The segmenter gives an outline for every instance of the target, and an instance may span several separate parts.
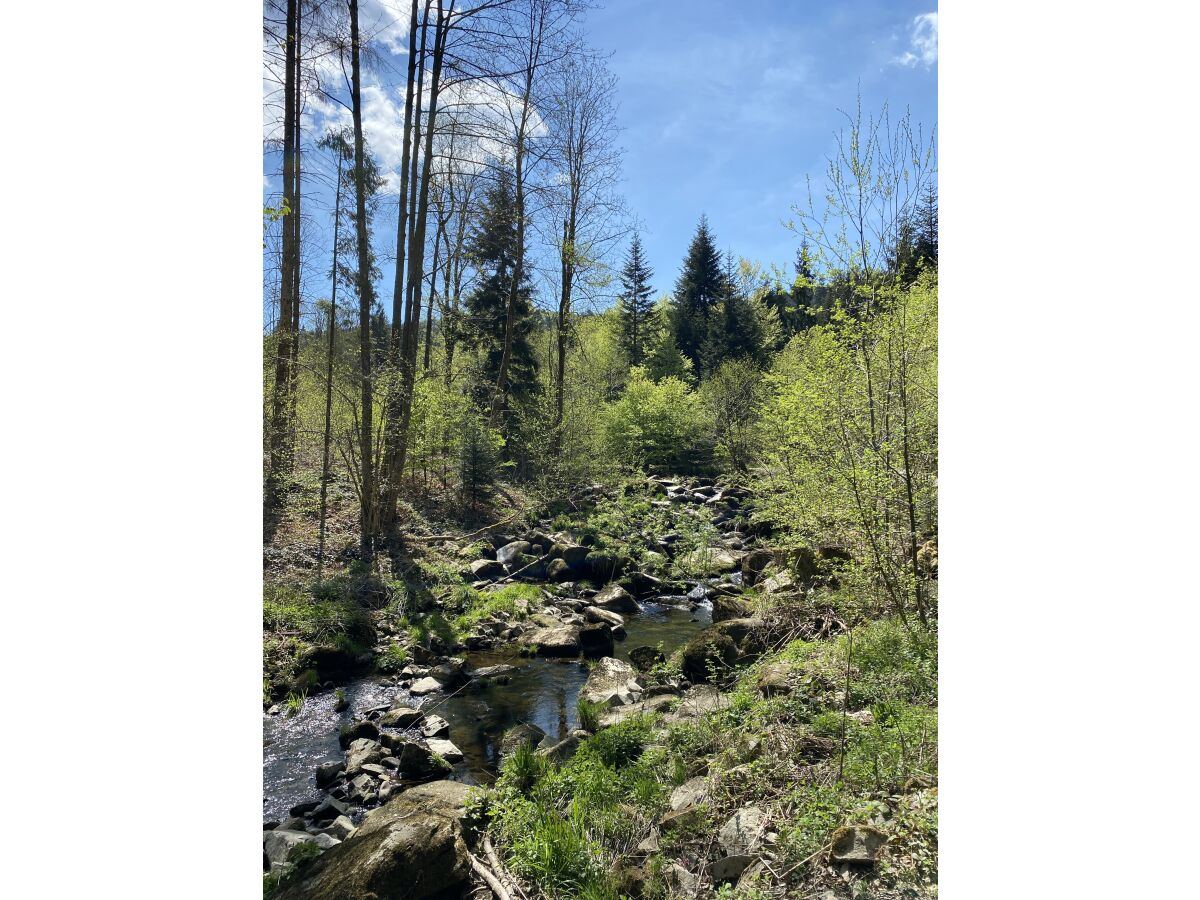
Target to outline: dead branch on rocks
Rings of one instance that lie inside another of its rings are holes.
[[[472,868],[486,883],[498,900],[512,900],[512,897],[491,870],[481,862],[472,854],[468,852],[468,857]]]

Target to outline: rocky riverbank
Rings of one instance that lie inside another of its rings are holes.
[[[439,547],[443,559],[457,559],[456,573],[472,602],[463,609],[435,601],[400,623],[378,616],[372,659],[318,650],[302,657],[318,685],[353,678],[389,656],[403,660],[353,707],[338,735],[338,752],[312,769],[311,795],[264,824],[264,866],[271,888],[290,898],[461,896],[489,877],[519,896],[523,862],[516,846],[518,875],[506,870],[512,846],[485,787],[500,769],[499,796],[546,773],[570,770],[578,753],[608,735],[635,735],[639,753],[662,756],[655,784],[678,783],[650,805],[655,815],[634,814],[641,836],[627,850],[619,892],[634,896],[714,890],[723,883],[747,888],[766,877],[781,836],[777,801],[730,789],[723,772],[730,760],[743,781],[759,762],[787,752],[791,764],[826,771],[837,750],[845,766],[846,744],[805,726],[777,747],[775,740],[793,724],[777,715],[741,743],[708,736],[695,753],[667,753],[679,736],[727,726],[745,729],[744,712],[778,706],[838,709],[835,674],[807,671],[793,659],[796,641],[832,644],[845,627],[835,607],[822,601],[836,581],[838,547],[785,556],[750,525],[745,490],[702,481],[660,478],[648,480],[643,497],[616,497],[608,505],[643,517],[644,527],[619,535],[596,528],[596,514],[578,525],[547,519],[516,532],[499,528]],[[842,876],[871,871],[888,839],[880,825],[864,821],[826,834],[825,862]],[[511,687],[523,698],[534,676],[540,684],[572,670],[538,715],[516,701],[514,713],[487,721]],[[646,610],[683,610],[688,619],[670,627],[668,642],[638,640]],[[871,708],[845,709],[852,729],[870,727]],[[482,850],[486,834],[496,834],[501,849]],[[268,710],[268,718],[288,715],[282,702]],[[701,833],[708,842],[700,860],[694,856]]]

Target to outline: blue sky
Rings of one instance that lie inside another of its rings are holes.
[[[790,266],[799,240],[780,224],[806,195],[805,175],[821,176],[836,130],[845,122],[838,109],[853,111],[859,84],[866,112],[889,100],[892,109],[910,107],[914,123],[936,124],[936,43],[929,47],[930,32],[936,41],[936,19],[915,20],[936,10],[932,2],[853,2],[807,3],[772,0],[657,2],[650,0],[611,0],[588,16],[590,38],[596,46],[614,51],[610,63],[620,80],[620,115],[626,152],[624,194],[641,225],[643,242],[655,273],[655,291],[670,291],[701,212],[706,213],[721,248],[760,262]]]
[[[609,65],[618,77],[619,143],[625,150],[622,192],[642,236],[658,293],[670,292],[701,213],[706,213],[721,250],[789,269],[800,239],[781,224],[806,196],[805,175],[820,179],[844,118],[838,109],[852,111],[861,88],[864,113],[877,111],[886,100],[895,114],[907,107],[926,132],[936,123],[937,15],[934,3],[867,0],[819,4],[770,0],[663,2],[659,0],[611,0],[587,13],[584,25],[592,47],[611,54]],[[404,56],[393,56],[388,66],[364,73],[364,126],[371,149],[387,169],[400,163]],[[311,177],[305,183],[306,239],[304,287],[305,302],[328,295],[326,225],[333,196]],[[407,5],[387,0],[363,0],[364,32],[378,36],[378,46],[403,44]],[[394,267],[385,259],[394,246],[394,201],[389,199],[375,224],[375,242],[382,272],[377,294],[389,308]],[[345,109],[313,99],[306,106],[306,145],[330,125],[349,123]],[[278,153],[264,157],[264,203],[275,203],[280,187]],[[321,153],[307,152],[305,166],[309,171],[332,170],[332,162]],[[266,106],[264,130],[271,134],[277,109]],[[326,83],[338,90],[341,74],[331,68]],[[263,308],[269,314],[275,291],[268,289]],[[264,74],[264,91],[277,90]],[[611,262],[619,267],[624,249]]]

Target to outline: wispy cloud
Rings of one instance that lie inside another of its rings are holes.
[[[910,27],[910,48],[899,57],[894,58],[893,62],[913,68],[919,64],[929,67],[938,61],[938,12],[930,12],[915,17]]]

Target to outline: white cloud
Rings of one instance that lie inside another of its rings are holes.
[[[914,67],[919,64],[929,67],[938,61],[938,12],[930,12],[915,17],[910,27],[910,49],[900,56],[895,58],[893,62],[910,67]]]

